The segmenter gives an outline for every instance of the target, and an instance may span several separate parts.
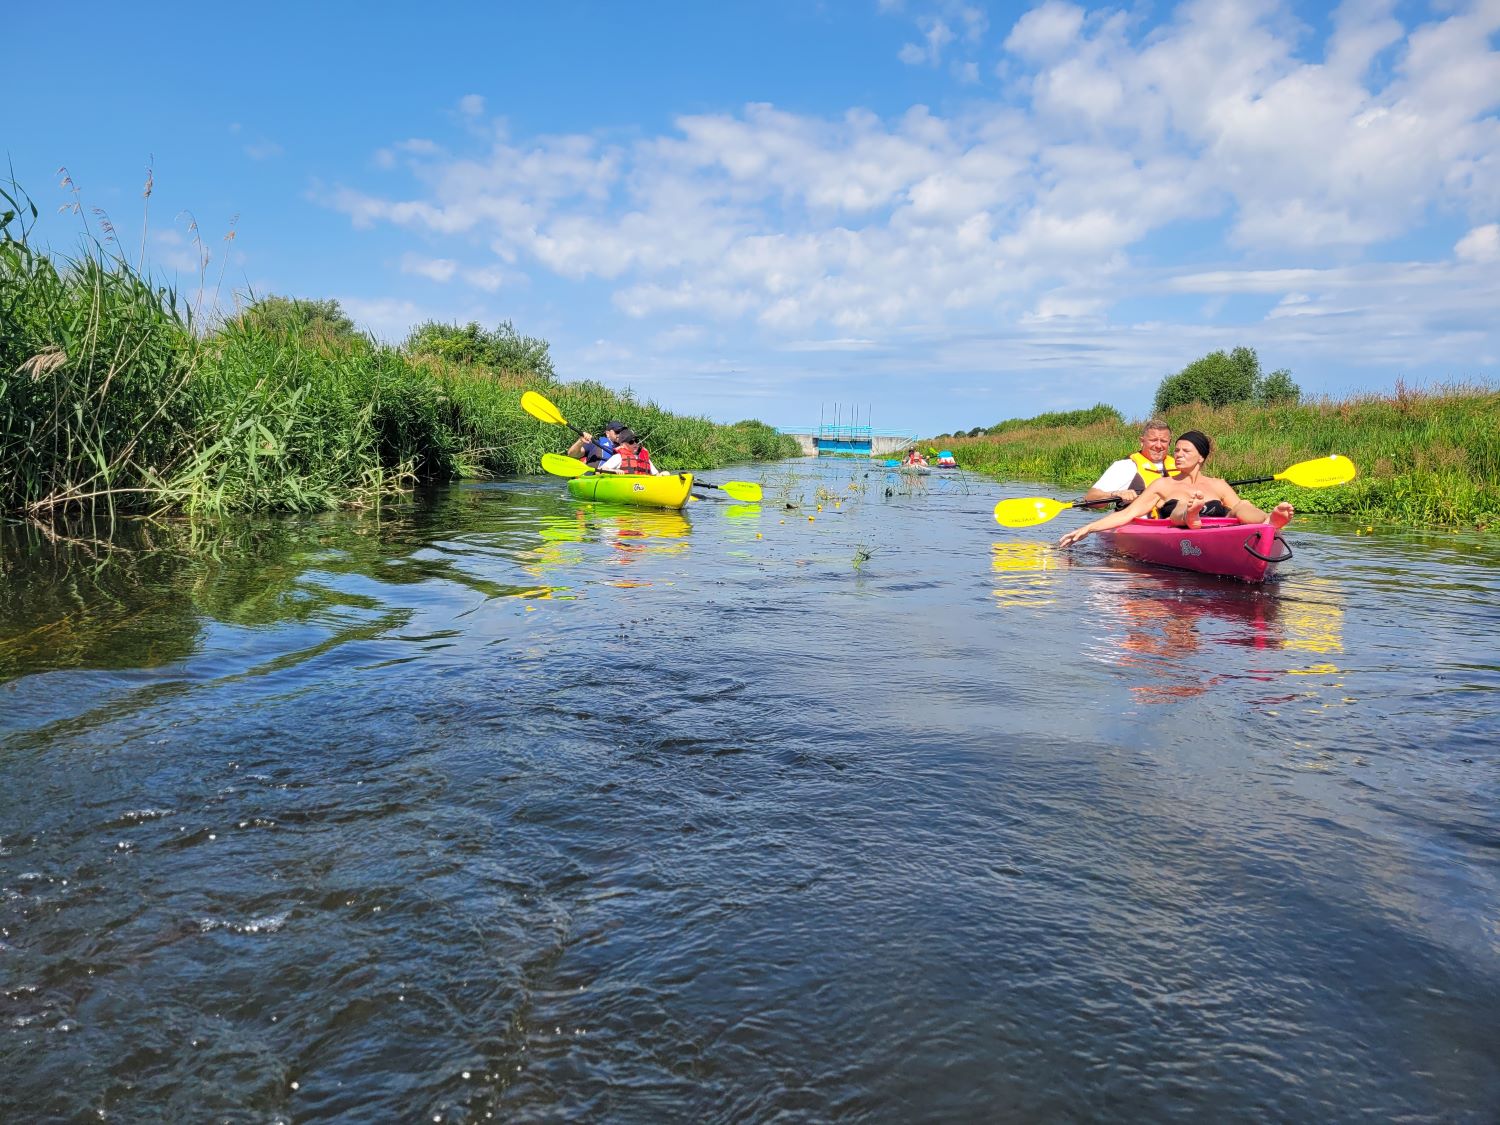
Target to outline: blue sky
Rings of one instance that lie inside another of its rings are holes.
[[[1500,0],[1425,5],[1358,0],[1331,7],[1243,0],[1110,6],[894,0],[620,3],[557,2],[382,8],[356,3],[225,7],[26,6],[6,19],[26,65],[5,67],[0,150],[44,214],[39,233],[60,252],[76,247],[78,224],[104,211],[133,259],[144,237],[150,267],[210,307],[269,293],[337,299],[363,327],[392,342],[421,320],[511,322],[549,341],[562,378],[594,378],[681,411],[795,427],[856,407],[878,427],[930,434],[1103,401],[1141,418],[1161,377],[1214,348],[1255,347],[1266,370],[1287,367],[1307,392],[1337,395],[1407,383],[1500,379]],[[85,214],[63,214],[65,167]],[[148,213],[141,195],[148,163],[155,172]]]

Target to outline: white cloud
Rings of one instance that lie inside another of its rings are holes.
[[[1029,11],[1018,20],[1004,43],[1007,50],[1024,57],[1043,60],[1055,58],[1078,39],[1084,20],[1084,9],[1063,0],[1047,0],[1042,5]]]
[[[1419,336],[1424,319],[1483,323],[1476,294],[1495,294],[1476,268],[1500,259],[1500,150],[1500,55],[1489,41],[1500,21],[1494,0],[1403,25],[1393,0],[1346,0],[1322,45],[1276,0],[1191,0],[1148,29],[1136,14],[1047,0],[1008,29],[1007,96],[939,114],[922,105],[887,120],[861,109],[821,118],[756,102],[738,111],[681,115],[666,132],[619,141],[579,134],[525,139],[488,131],[482,152],[454,155],[432,140],[402,140],[379,151],[376,164],[410,177],[411,189],[397,196],[350,185],[323,194],[361,230],[384,224],[408,228],[443,252],[402,262],[408,273],[492,290],[543,275],[602,283],[628,318],[657,319],[658,347],[684,340],[693,323],[736,326],[769,339],[877,348],[922,336],[949,342],[975,331],[974,357],[1015,342],[1016,362],[1061,362],[1070,339],[1097,364],[1108,347],[1136,357],[1223,342],[1226,297],[1261,297],[1253,329],[1317,350],[1340,333],[1361,332],[1366,355],[1402,346],[1382,324]],[[987,31],[982,11],[945,1],[917,17],[924,32],[909,61],[930,65],[979,45]],[[1433,215],[1468,215],[1473,227],[1441,262],[1369,263],[1387,241],[1422,231]],[[1127,299],[1196,296],[1196,323],[1110,324]],[[1189,222],[1194,268],[1163,267]],[[1381,302],[1400,299],[1401,317],[1382,317]],[[1458,329],[1431,337],[1454,347]]]
[[[476,94],[468,94],[459,99],[458,106],[460,112],[467,116],[474,117],[480,116],[484,113],[486,102],[483,96]]]
[[[382,342],[397,343],[404,339],[414,324],[429,319],[434,319],[433,315],[409,300],[398,298],[366,298],[342,296],[337,298],[340,305],[361,330],[369,332]]]
[[[955,34],[944,19],[925,16],[917,20],[923,41],[919,44],[905,43],[898,54],[900,61],[912,65],[937,65],[941,60],[944,49],[955,40]]]
[[[1458,258],[1476,262],[1487,263],[1500,262],[1500,224],[1492,223],[1471,229],[1455,246],[1454,251]]]
[[[431,259],[412,254],[405,254],[401,262],[401,272],[424,277],[434,281],[445,283],[452,279],[458,268],[458,263],[451,259]]]

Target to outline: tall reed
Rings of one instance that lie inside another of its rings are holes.
[[[156,286],[94,240],[79,258],[55,260],[32,247],[27,236],[38,211],[27,197],[0,189],[0,450],[0,509],[41,515],[72,506],[138,507],[159,485],[161,469],[169,465],[194,428],[197,406],[189,383],[197,344],[174,289]]]
[[[754,421],[727,426],[676,414],[594,382],[557,383],[548,362],[530,373],[388,348],[352,331],[301,330],[294,317],[238,316],[209,332],[199,331],[185,303],[122,256],[107,227],[105,238],[86,237],[79,257],[59,260],[33,246],[29,237],[38,211],[15,185],[0,197],[0,511],[42,518],[73,510],[223,512],[305,510],[372,503],[416,484],[472,475],[537,472],[542,453],[567,447],[573,435],[526,415],[518,405],[523,389],[542,389],[580,426],[596,430],[606,419],[623,418],[645,436],[659,464],[694,469],[796,453],[795,442]],[[281,311],[296,313],[298,302],[281,301]]]

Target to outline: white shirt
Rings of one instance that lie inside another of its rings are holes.
[[[1112,463],[1105,471],[1092,488],[1107,492],[1117,492],[1131,487],[1139,468],[1131,458],[1125,458]],[[1158,472],[1164,472],[1162,462],[1157,462],[1153,465]]]

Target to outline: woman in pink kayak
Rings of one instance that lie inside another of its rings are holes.
[[[1281,502],[1268,514],[1238,495],[1225,480],[1205,475],[1202,470],[1212,448],[1209,437],[1194,429],[1179,436],[1175,445],[1175,474],[1155,480],[1129,505],[1064,534],[1058,541],[1058,547],[1068,547],[1093,533],[1119,527],[1137,517],[1155,514],[1185,528],[1199,528],[1203,517],[1233,517],[1246,524],[1269,522],[1278,530],[1291,520],[1295,510],[1289,502]]]

